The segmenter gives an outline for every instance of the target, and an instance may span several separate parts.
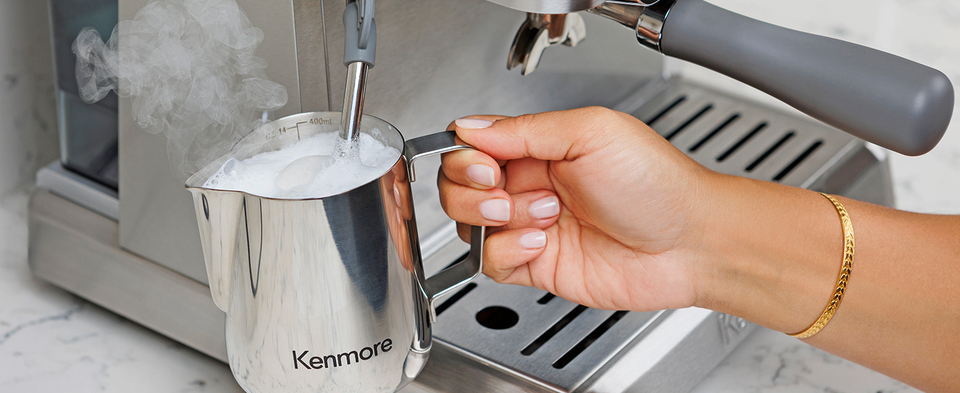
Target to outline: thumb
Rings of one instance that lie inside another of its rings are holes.
[[[456,134],[465,142],[499,160],[509,160],[530,157],[542,160],[572,160],[590,152],[595,146],[596,137],[607,133],[613,124],[622,122],[622,117],[627,115],[603,107],[590,107],[570,110],[523,115],[516,117],[476,116],[472,119],[486,120],[494,123],[488,126],[482,121],[456,121]]]

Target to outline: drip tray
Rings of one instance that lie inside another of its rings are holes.
[[[541,290],[517,286],[499,284],[486,277],[481,277],[441,304],[435,331],[436,338],[481,358],[496,361],[500,367],[504,367],[526,378],[539,381],[553,388],[570,391],[584,383],[627,345],[657,323],[666,311],[643,313],[592,309],[565,300]]]
[[[446,298],[438,308],[438,323],[434,326],[437,345],[428,367],[407,391],[603,391],[689,391],[751,331],[754,326],[739,318],[705,310],[671,310],[645,313],[591,309],[533,288],[499,284],[483,276]],[[872,153],[862,141],[811,120],[786,114],[708,89],[676,81],[632,113],[652,127],[674,145],[705,166],[721,172],[858,198],[889,206],[892,202],[888,172],[884,161]],[[441,230],[450,241],[424,263],[428,273],[433,274],[467,251],[467,246],[456,240],[452,224]]]

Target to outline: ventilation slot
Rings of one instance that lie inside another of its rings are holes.
[[[539,304],[544,305],[548,303],[557,296],[551,293],[547,293],[536,302]]]
[[[571,311],[558,321],[554,325],[521,351],[521,354],[527,356],[531,355],[543,345],[557,334],[561,330],[587,309],[588,308],[579,304],[575,309]]]
[[[682,124],[676,128],[668,135],[664,138],[668,141],[675,137],[684,130],[701,117],[713,109],[713,105],[709,104],[702,109],[696,114],[690,118]]]
[[[651,125],[659,120],[688,98],[685,96],[681,96],[674,101],[662,110],[657,114],[645,122],[649,125]]]
[[[795,136],[795,132],[791,131],[782,137],[782,138],[769,148],[760,156],[754,161],[745,168],[745,171],[749,173],[756,169],[757,167],[791,139]]]
[[[785,178],[798,166],[805,160],[819,149],[824,143],[822,140],[817,140],[793,161],[789,164],[773,178],[773,182],[780,182]]]
[[[460,300],[477,287],[477,284],[473,283],[469,283],[462,289],[454,294],[448,299],[439,305],[436,309],[436,314],[437,316],[441,315],[444,311]]]
[[[721,155],[717,157],[716,162],[723,162],[732,155],[744,145],[757,135],[764,129],[768,126],[768,123],[765,122],[761,123],[738,141],[730,148]]]
[[[588,348],[592,344],[611,328],[628,313],[625,311],[618,311],[613,314],[605,321],[588,335],[581,340],[577,345],[572,348],[558,360],[552,364],[555,369],[562,369]]]
[[[726,128],[732,124],[742,116],[738,113],[731,116],[723,123],[718,126],[712,131],[691,147],[688,151],[692,153],[697,151]]]

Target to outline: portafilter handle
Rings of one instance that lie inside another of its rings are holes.
[[[611,19],[635,31],[640,43],[666,55],[691,62],[727,75],[767,93],[816,119],[863,139],[903,154],[916,155],[928,152],[940,141],[950,122],[954,106],[954,89],[949,79],[940,71],[900,57],[862,46],[834,39],[791,30],[752,19],[699,0],[488,0],[508,7],[535,13],[561,13],[585,10]],[[521,58],[512,48],[511,59]],[[526,46],[538,50],[535,44]]]
[[[660,50],[664,54],[700,65],[734,78],[765,92],[803,112],[823,122],[863,139],[903,154],[918,155],[928,152],[938,143],[950,123],[954,106],[954,89],[949,79],[940,71],[897,56],[855,44],[787,29],[745,17],[700,0],[661,0],[655,7],[673,4],[665,14],[659,37]]]

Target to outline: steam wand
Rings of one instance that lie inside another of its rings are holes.
[[[376,27],[374,17],[374,0],[348,0],[343,16],[345,29],[344,64],[348,69],[341,118],[341,138],[346,141],[347,148],[353,146],[359,137],[360,122],[363,110],[364,94],[367,69],[374,67],[376,48]]]

